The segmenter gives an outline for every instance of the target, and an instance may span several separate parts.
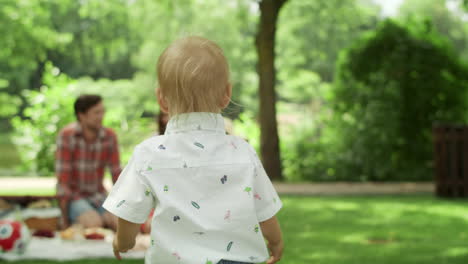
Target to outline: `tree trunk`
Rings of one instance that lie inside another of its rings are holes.
[[[259,91],[260,106],[259,113],[261,136],[260,143],[261,141],[261,155],[264,167],[267,173],[272,180],[282,180],[282,174],[279,144],[279,139],[277,127],[276,110],[276,101],[275,84],[276,80],[274,60],[275,56],[275,42],[276,24],[280,9],[287,0],[263,0],[259,3],[260,11],[260,19],[259,26],[256,38],[256,46],[258,57]]]

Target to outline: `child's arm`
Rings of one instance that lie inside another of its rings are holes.
[[[138,233],[140,228],[140,224],[133,223],[125,220],[121,218],[118,218],[117,232],[114,238],[113,245],[114,254],[117,259],[121,260],[120,252],[124,253],[131,249],[135,246],[135,239]]]
[[[265,221],[260,223],[261,230],[264,236],[268,242],[268,247],[271,253],[271,257],[268,259],[267,264],[273,264],[277,262],[281,259],[284,245],[283,243],[281,230],[276,216],[273,217]]]

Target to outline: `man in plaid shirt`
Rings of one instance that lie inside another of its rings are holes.
[[[62,223],[65,228],[74,223],[79,223],[86,228],[93,227],[108,227],[115,230],[117,220],[113,215],[106,211],[101,206],[107,196],[107,192],[103,185],[104,168],[108,166],[112,175],[112,179],[115,183],[121,171],[118,146],[116,134],[110,129],[102,126],[102,122],[105,110],[100,95],[82,95],[74,103],[75,114],[78,121],[68,125],[60,131],[57,141],[56,162],[55,168],[57,177],[57,194],[62,212]]]

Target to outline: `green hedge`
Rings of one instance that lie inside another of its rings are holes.
[[[334,96],[332,103],[335,118],[333,126],[342,136],[341,151],[343,157],[340,161],[341,171],[356,180],[429,180],[433,178],[433,150],[431,129],[435,122],[454,123],[464,123],[467,119],[468,68],[460,62],[452,49],[442,37],[431,31],[427,24],[404,26],[387,19],[375,33],[359,41],[343,53],[338,64]]]
[[[467,110],[468,68],[459,61],[456,55],[444,39],[429,29],[426,24],[401,25],[388,19],[380,25],[378,30],[354,43],[342,53],[338,62],[335,82],[322,101],[320,117],[308,117],[289,134],[281,138],[282,142],[282,155],[286,178],[295,181],[423,181],[433,179],[433,163],[432,126],[437,122],[458,124],[467,122]]]

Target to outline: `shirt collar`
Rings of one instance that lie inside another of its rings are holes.
[[[165,131],[165,135],[180,133],[199,130],[210,131],[225,134],[224,119],[221,114],[204,112],[195,112],[191,113],[186,113],[177,115],[171,118],[168,123]]]
[[[83,134],[83,132],[81,124],[79,122],[75,122],[74,124],[75,130],[75,134],[79,136],[82,136]],[[104,138],[105,136],[105,131],[103,127],[101,127],[98,132],[98,138]]]

